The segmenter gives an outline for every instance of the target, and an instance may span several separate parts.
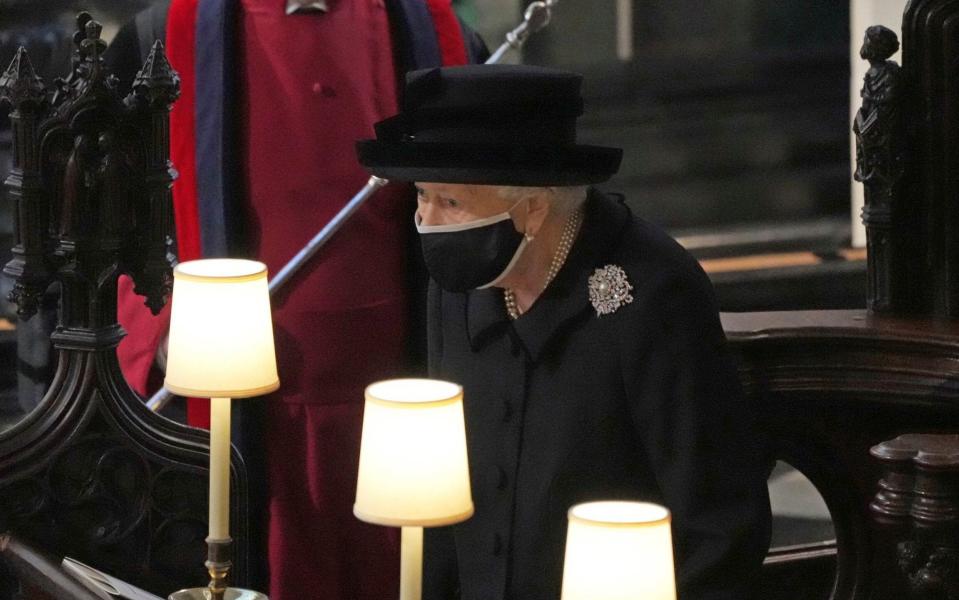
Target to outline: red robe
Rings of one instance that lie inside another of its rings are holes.
[[[270,492],[269,546],[272,599],[364,598],[381,600],[395,596],[398,570],[394,530],[362,523],[352,515],[365,384],[400,373],[405,348],[406,302],[404,258],[410,206],[407,188],[391,187],[376,194],[336,235],[318,258],[301,272],[291,289],[274,298],[275,335],[282,388],[266,406]],[[275,274],[368,178],[353,154],[354,140],[371,136],[373,123],[396,113],[396,81],[387,16],[382,0],[331,1],[329,14],[286,16],[276,0],[242,0],[240,32],[242,143],[246,168],[244,183],[254,253]]]
[[[407,188],[391,186],[377,193],[338,233],[282,294],[273,297],[275,334],[281,389],[266,401],[266,439],[269,492],[269,558],[272,600],[313,599],[384,599],[396,596],[398,573],[396,530],[362,523],[352,515],[362,415],[363,388],[372,381],[402,374],[407,320],[407,296],[404,258],[412,204]],[[355,160],[353,146],[356,139],[373,137],[373,123],[397,113],[397,72],[385,0],[332,0],[328,14],[284,15],[285,0],[241,0],[237,25],[237,91],[243,208],[252,254],[275,274],[343,205],[369,178]],[[180,261],[200,257],[199,220],[195,204],[195,149],[192,144],[194,77],[191,30],[198,0],[174,0],[168,18],[168,53],[183,80],[183,95],[170,118],[173,157],[180,174],[174,190]],[[155,319],[148,318],[128,289],[121,292],[121,322],[132,334],[119,348],[121,363],[134,388],[146,395],[154,351],[168,324],[168,310]],[[446,62],[466,62],[461,37],[438,35]],[[452,18],[448,0],[431,1],[429,8],[438,26]],[[206,424],[205,404],[191,406],[191,424]]]

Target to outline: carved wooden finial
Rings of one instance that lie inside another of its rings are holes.
[[[102,25],[97,21],[90,19],[85,24],[82,31],[84,37],[79,44],[83,54],[93,61],[98,61],[107,47],[107,43],[100,38],[102,31]]]
[[[160,40],[156,40],[143,66],[136,76],[133,83],[133,95],[151,105],[161,104],[166,105],[170,104],[178,98],[180,93],[180,78],[170,64],[165,54],[163,45]]]
[[[10,64],[0,77],[0,101],[5,101],[15,106],[26,101],[40,101],[45,96],[43,80],[36,74],[25,48],[21,46],[16,53]]]
[[[156,45],[136,79],[136,89],[124,102],[102,57],[106,44],[101,38],[102,26],[87,13],[78,15],[71,72],[46,91],[22,49],[0,79],[0,93],[19,109],[11,114],[16,160],[6,183],[10,198],[16,202],[18,219],[16,243],[4,272],[15,280],[10,299],[17,303],[20,316],[27,319],[37,311],[39,299],[52,282],[59,281],[63,290],[61,336],[82,338],[94,346],[103,342],[101,332],[91,337],[88,332],[110,330],[117,341],[123,332],[115,322],[116,277],[127,273],[154,313],[162,307],[170,291],[172,208],[170,185],[176,174],[169,160],[169,107],[179,94],[179,79],[164,55],[161,43]],[[25,111],[24,99],[40,99]],[[106,311],[94,312],[90,307],[103,307]],[[72,339],[56,343],[81,344]]]

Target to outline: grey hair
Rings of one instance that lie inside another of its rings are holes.
[[[501,198],[514,202],[518,202],[529,196],[545,195],[550,201],[552,213],[560,215],[568,214],[580,208],[585,202],[587,195],[587,186],[545,187],[500,186],[497,191]]]

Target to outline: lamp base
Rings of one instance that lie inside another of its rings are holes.
[[[184,589],[173,593],[168,596],[168,600],[211,600],[212,594],[208,586],[200,588],[194,588]],[[229,587],[224,591],[223,600],[269,600],[265,594],[254,591]]]
[[[269,600],[267,595],[255,591],[238,588],[227,587],[226,582],[228,574],[232,565],[231,555],[232,547],[232,539],[228,537],[221,539],[216,539],[209,537],[206,540],[208,547],[208,553],[205,565],[211,578],[210,584],[206,587],[182,589],[169,595],[167,600]]]

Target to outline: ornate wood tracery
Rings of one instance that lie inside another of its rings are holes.
[[[61,286],[60,321],[52,339],[59,354],[59,367],[49,392],[34,412],[0,436],[0,531],[9,530],[52,554],[72,556],[164,596],[177,588],[204,584],[208,433],[181,426],[149,411],[123,378],[115,351],[125,333],[117,322],[117,279],[125,273],[153,312],[159,311],[169,296],[173,261],[171,184],[176,174],[169,160],[169,108],[179,95],[179,80],[158,41],[125,97],[103,64],[100,25],[84,12],[78,16],[71,74],[45,88],[22,47],[0,79],[0,100],[10,104],[15,157],[7,188],[17,207],[16,246],[4,272],[16,280],[11,296],[24,319],[35,314],[40,296],[55,281]],[[237,583],[244,585],[248,568],[247,479],[241,457],[233,453],[234,572]]]

